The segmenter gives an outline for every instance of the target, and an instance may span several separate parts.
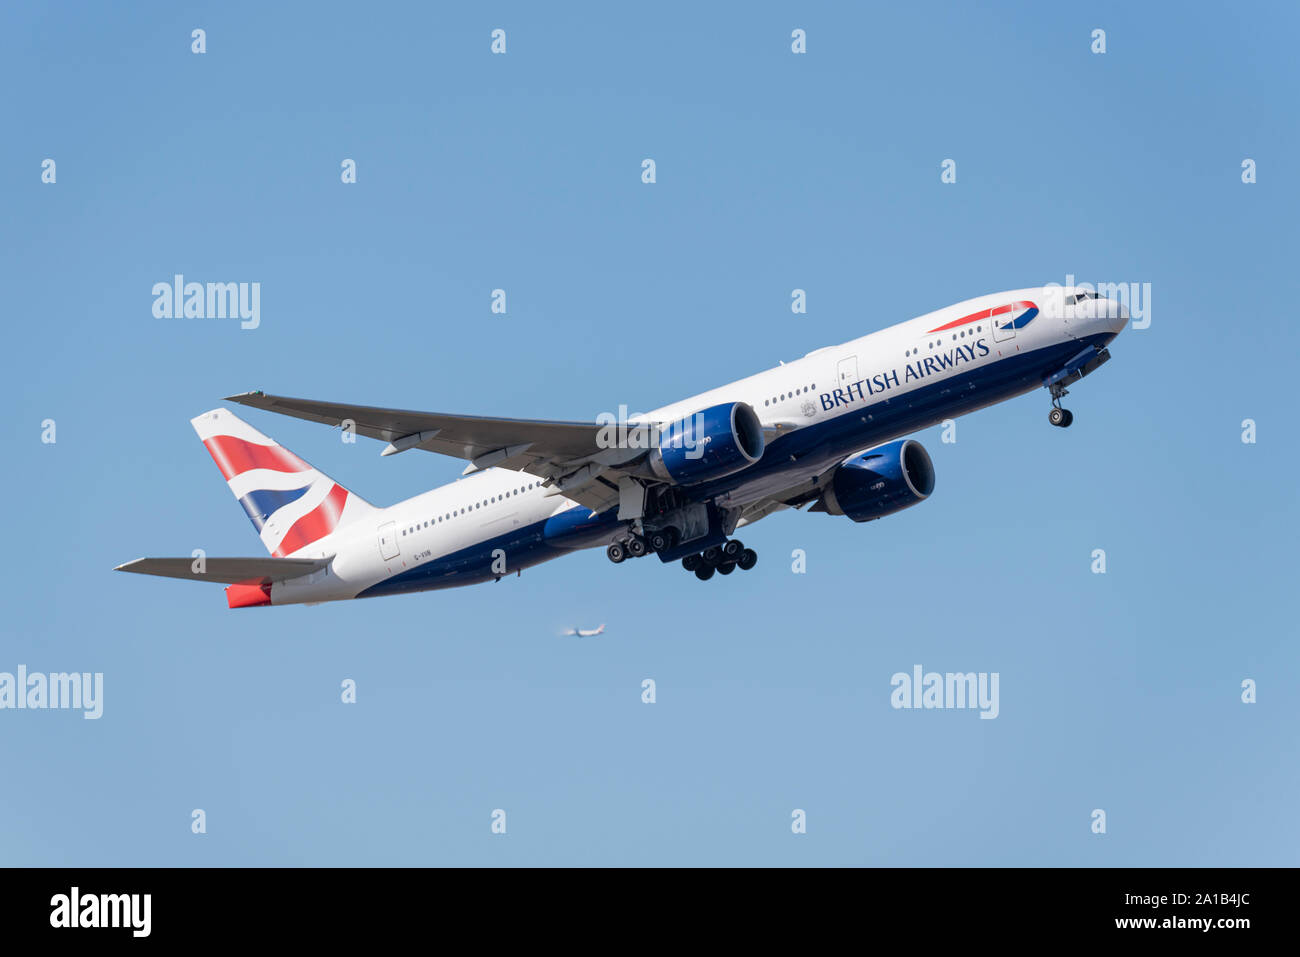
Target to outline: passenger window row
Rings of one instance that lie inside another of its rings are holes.
[[[510,491],[448,512],[402,530],[401,536],[413,535],[418,531],[434,526],[445,521],[449,521],[473,511],[521,494],[541,485],[538,483],[528,483]]]
[[[960,338],[965,338],[969,332],[972,337],[982,331],[982,325],[979,325],[969,330],[963,330],[952,334],[952,340],[956,341]],[[942,337],[928,342],[928,349],[932,350],[936,348],[942,347],[943,343]],[[905,357],[917,355],[922,351],[917,347],[905,351]]]
[[[775,405],[779,402],[813,391],[816,387],[814,383],[805,386],[769,399],[765,399],[764,406]]]

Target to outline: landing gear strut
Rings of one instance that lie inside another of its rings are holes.
[[[677,544],[677,532],[671,528],[651,531],[646,538],[647,542],[651,551],[658,552],[670,550]]]
[[[1073,423],[1073,416],[1070,411],[1061,407],[1060,399],[1069,392],[1060,382],[1052,384],[1049,388],[1053,407],[1049,412],[1049,423],[1055,427],[1067,428]]]

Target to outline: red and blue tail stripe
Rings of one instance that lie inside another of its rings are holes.
[[[301,498],[309,489],[311,485],[305,485],[300,488],[288,490],[268,489],[253,490],[239,497],[238,501],[244,509],[256,529],[260,533],[269,517],[281,508]]]
[[[262,468],[280,472],[294,472],[311,471],[311,466],[280,446],[256,444],[230,435],[215,435],[203,441],[227,482],[249,470]]]
[[[340,520],[348,495],[347,490],[335,482],[323,501],[314,509],[296,521],[285,534],[279,545],[271,553],[276,557],[284,557],[310,545],[334,531]]]
[[[337,530],[350,503],[349,520],[372,509],[369,505],[298,457],[223,408],[193,418],[192,424],[269,552],[275,557],[288,557],[316,543]]]

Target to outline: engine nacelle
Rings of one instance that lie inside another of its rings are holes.
[[[765,448],[764,433],[758,416],[749,404],[742,402],[732,402],[710,407],[660,429],[658,446],[650,453],[649,465],[657,477],[678,485],[688,485],[720,478],[741,470],[758,461]]]
[[[930,456],[921,444],[914,440],[906,439],[889,443],[850,457],[839,466],[819,503],[824,511],[836,515],[845,515],[856,522],[864,522],[880,518],[916,504],[928,498],[934,488],[935,474]]]

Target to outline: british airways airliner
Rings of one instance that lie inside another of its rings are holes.
[[[141,558],[117,570],[225,584],[230,608],[320,602],[422,591],[499,580],[570,552],[602,546],[613,563],[654,554],[663,563],[677,562],[701,580],[753,568],[758,558],[734,534],[779,509],[804,508],[867,523],[928,499],[936,484],[931,458],[908,434],[1040,388],[1048,389],[1051,425],[1068,428],[1073,415],[1059,404],[1068,387],[1110,359],[1108,346],[1129,320],[1126,306],[1087,290],[1052,285],[984,296],[941,309],[639,416],[584,422],[473,417],[324,402],[249,392],[226,401],[343,428],[386,443],[382,456],[418,449],[469,460],[463,478],[388,507],[374,507],[222,407],[199,415],[191,422],[270,553],[270,558]]]

